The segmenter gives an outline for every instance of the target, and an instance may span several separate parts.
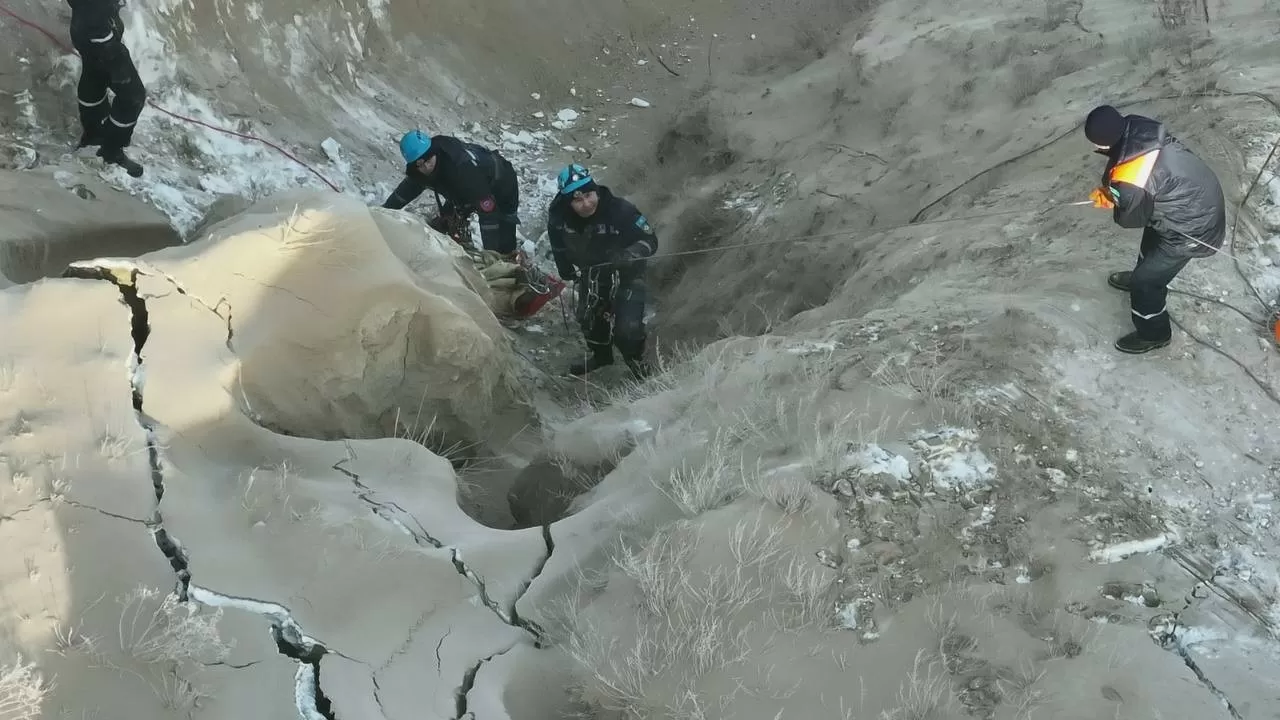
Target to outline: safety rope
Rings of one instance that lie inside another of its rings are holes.
[[[216,126],[204,121],[178,113],[163,107],[148,97],[145,103],[155,110],[176,120],[203,127],[211,131],[248,141],[260,143],[277,152],[308,171],[335,192],[341,192],[340,188],[313,167],[276,143],[254,135]],[[44,27],[19,15],[4,5],[0,3],[0,13],[14,20],[21,25],[35,30],[43,35],[65,52],[78,54],[73,47]]]
[[[1090,201],[1052,203],[1035,208],[1002,211],[892,225],[871,230],[850,228],[842,230],[794,236],[780,239],[730,244],[694,250],[654,254],[646,257],[623,261],[623,263],[729,251],[737,249],[792,244],[802,244],[810,242],[857,236],[872,237],[907,228],[977,220],[1047,211],[1057,207],[1078,206],[1092,204]],[[591,268],[617,266],[617,261],[587,266]]]

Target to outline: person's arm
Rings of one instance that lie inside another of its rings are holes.
[[[557,213],[548,211],[547,226],[548,239],[554,261],[561,279],[566,280],[574,280],[578,274],[577,269],[570,258],[564,236],[565,232],[563,221],[557,218]]]
[[[383,208],[398,210],[403,208],[422,194],[427,188],[426,184],[411,174],[406,174],[405,178],[402,180],[383,204]]]
[[[1114,191],[1112,195],[1115,200],[1115,205],[1113,211],[1113,219],[1116,224],[1125,228],[1139,228],[1146,227],[1151,220],[1154,210],[1154,197],[1145,189],[1126,182],[1112,182],[1111,187]]]
[[[1127,228],[1144,228],[1151,220],[1154,210],[1154,196],[1149,189],[1155,180],[1156,169],[1161,153],[1160,149],[1154,149],[1124,161],[1110,163],[1106,175],[1105,187],[1109,192],[1115,204],[1113,210],[1113,220],[1117,225]]]
[[[614,257],[614,263],[623,269],[630,267],[643,268],[643,260],[655,255],[658,245],[657,236],[645,216],[633,207],[629,207],[624,216],[626,220],[620,229],[623,237],[623,246]]]

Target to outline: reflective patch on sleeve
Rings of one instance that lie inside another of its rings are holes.
[[[635,227],[636,227],[645,233],[652,235],[653,231],[647,220],[643,214],[640,214],[635,221]]]
[[[1160,153],[1160,149],[1155,149],[1124,162],[1116,165],[1112,170],[1109,178],[1112,183],[1119,182],[1124,182],[1142,189],[1146,190],[1148,182]]]

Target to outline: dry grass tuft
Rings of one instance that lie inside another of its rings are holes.
[[[0,666],[0,718],[7,720],[34,720],[41,716],[42,703],[52,687],[44,681],[34,664],[25,664],[20,659],[12,664]]]
[[[897,694],[898,706],[890,711],[882,711],[881,716],[882,720],[929,720],[936,717],[939,709],[949,704],[950,683],[945,670],[940,669],[936,660],[928,659],[926,651],[922,650],[917,652],[912,669]]]
[[[145,663],[177,662],[187,660],[205,663],[215,663],[226,659],[232,646],[222,640],[217,627],[223,613],[220,608],[210,613],[202,613],[200,607],[193,603],[181,603],[175,594],[169,592],[156,604],[155,599],[160,593],[155,589],[139,586],[121,599],[121,613],[118,623],[118,646],[133,659]]]

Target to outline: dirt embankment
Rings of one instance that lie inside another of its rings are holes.
[[[441,128],[575,105],[588,119],[564,131],[545,168],[597,146],[607,180],[657,216],[665,252],[717,251],[654,262],[658,327],[665,340],[715,342],[602,403],[539,415],[545,451],[515,483],[516,530],[481,527],[458,508],[463,486],[484,480],[483,468],[453,469],[444,439],[484,435],[492,419],[467,401],[503,390],[508,339],[418,224],[344,203],[342,230],[309,236],[316,214],[237,215],[201,243],[155,255],[147,265],[91,261],[69,278],[4,290],[9,356],[0,359],[8,541],[1,698],[49,713],[122,716],[543,718],[577,710],[595,718],[825,715],[840,717],[1253,717],[1275,703],[1270,683],[1277,536],[1269,504],[1280,461],[1280,418],[1265,391],[1277,358],[1253,324],[1275,279],[1262,262],[1275,229],[1260,163],[1279,126],[1262,89],[1275,67],[1262,2],[1208,4],[1131,1],[1117,5],[1011,0],[995,3],[588,5],[339,4],[328,9],[139,3],[129,29],[146,75],[165,101],[216,97],[222,114],[319,153],[319,141],[338,136],[359,192],[398,172],[390,141],[410,121]],[[1247,208],[1234,243],[1248,287],[1224,257],[1192,264],[1170,304],[1182,331],[1169,351],[1133,361],[1109,352],[1129,310],[1102,278],[1132,262],[1131,238],[1088,210],[1053,205],[1083,198],[1098,169],[1074,128],[1102,100],[1158,116],[1217,167],[1231,200]],[[6,24],[24,62],[5,91],[30,91],[3,127],[47,157],[72,133],[69,77],[57,54]],[[260,154],[197,142],[158,123],[149,137],[173,184],[217,195],[227,156],[265,176]],[[315,439],[380,427],[394,407],[425,402],[451,426],[429,441]],[[615,112],[633,94],[656,107]],[[54,256],[20,270],[49,275]],[[150,220],[113,201],[127,222]],[[55,12],[16,7],[55,25]]]

